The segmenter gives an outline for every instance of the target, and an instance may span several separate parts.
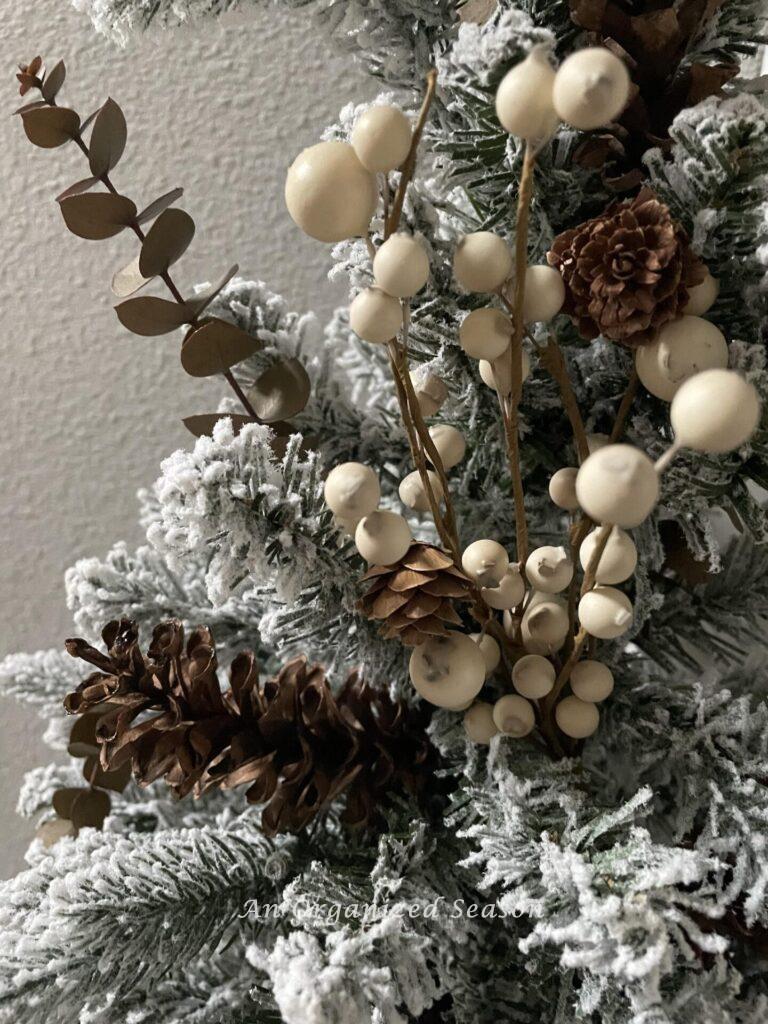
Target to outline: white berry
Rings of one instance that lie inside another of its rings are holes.
[[[459,341],[464,352],[472,358],[493,361],[503,354],[509,347],[512,334],[512,322],[502,311],[494,308],[479,308],[470,312],[463,321],[459,330]]]
[[[496,587],[481,587],[481,597],[489,607],[498,610],[512,609],[521,604],[525,594],[525,584],[518,567],[509,566]]]
[[[390,295],[402,298],[412,297],[423,288],[429,277],[429,260],[425,249],[421,242],[406,233],[396,233],[384,242],[376,253],[373,262],[373,271],[374,279],[379,288]]]
[[[402,480],[399,486],[399,496],[404,505],[410,509],[419,512],[426,512],[430,510],[431,506],[419,472],[414,470]],[[434,471],[428,470],[427,473],[433,494],[438,504],[443,500],[443,489],[440,480]]]
[[[381,495],[378,477],[372,468],[356,462],[348,462],[337,466],[329,472],[324,485],[324,496],[327,506],[338,516],[348,519],[359,519],[375,510],[378,506]]]
[[[355,544],[360,555],[371,564],[380,565],[392,565],[405,556],[412,542],[411,531],[405,519],[397,513],[387,510],[379,509],[367,515],[360,520],[355,532]]]
[[[410,372],[410,377],[421,413],[425,417],[433,416],[439,411],[448,396],[448,389],[445,383],[436,375],[420,370]]]
[[[725,453],[739,448],[749,440],[757,428],[760,418],[760,402],[756,389],[735,371],[723,369],[710,369],[697,374],[684,383],[677,392],[671,404],[670,417],[677,444],[703,452],[715,454]]]
[[[502,580],[509,566],[509,558],[505,549],[498,543],[489,539],[481,539],[470,544],[462,554],[462,567],[465,573],[482,587],[496,587]]]
[[[429,428],[429,434],[441,459],[444,469],[448,470],[456,466],[464,459],[466,452],[466,441],[460,430],[448,424],[435,424]]]
[[[379,289],[374,287],[362,290],[353,300],[349,309],[349,319],[351,328],[364,340],[372,343],[385,344],[396,336],[402,325],[402,312],[399,300]]]
[[[533,700],[542,698],[548,694],[554,686],[556,675],[554,665],[543,656],[535,654],[529,654],[524,656],[515,663],[512,674],[512,680],[515,690],[524,697]]]
[[[524,323],[547,322],[559,313],[565,300],[565,287],[563,279],[558,270],[547,265],[528,266],[526,271],[523,310]]]
[[[687,315],[664,325],[655,341],[637,348],[635,362],[639,379],[650,393],[665,401],[671,401],[683,382],[702,370],[713,368],[725,368],[728,363],[728,347],[725,337],[715,325],[697,316]]]
[[[543,48],[536,48],[521,62],[508,71],[497,89],[495,104],[498,118],[505,130],[511,134],[523,139],[535,141],[546,139],[554,130],[558,121],[551,101],[555,75]]]
[[[531,552],[526,563],[526,575],[532,586],[537,590],[544,593],[558,593],[564,590],[570,583],[573,577],[574,566],[564,547],[542,546]]]
[[[487,633],[481,636],[479,633],[474,633],[470,636],[478,645],[485,659],[487,676],[494,672],[500,663],[501,657],[501,651],[499,645],[495,639]]]
[[[579,507],[575,486],[578,469],[574,467],[564,467],[554,473],[549,482],[549,495],[554,504],[567,511],[576,511]]]
[[[606,699],[612,693],[614,686],[614,678],[610,669],[602,663],[591,659],[585,659],[577,663],[571,671],[570,682],[572,691],[579,699],[592,703],[597,703]]]
[[[497,701],[493,709],[493,719],[499,731],[505,735],[520,738],[529,734],[535,726],[535,716],[533,707],[528,700],[517,694],[510,694],[504,696]]]
[[[590,130],[608,125],[620,116],[628,101],[631,87],[630,77],[624,62],[605,47],[589,47],[571,54],[561,65],[556,74],[552,94],[555,111],[561,120],[580,130]]]
[[[576,492],[579,504],[586,514],[598,523],[614,524],[626,528],[636,527],[649,515],[658,500],[659,490],[659,481],[653,462],[641,450],[625,444],[610,444],[600,448],[587,458],[579,470],[576,481]]]
[[[578,615],[580,623],[589,634],[599,639],[614,639],[624,634],[631,626],[633,619],[633,608],[630,600],[623,592],[609,586],[597,586],[582,597],[579,602]]]
[[[710,309],[718,297],[720,288],[719,281],[707,271],[704,280],[699,284],[688,289],[689,299],[682,311],[686,315],[701,316]]]
[[[400,167],[408,155],[412,138],[412,132],[410,120],[399,108],[388,105],[377,105],[371,107],[359,117],[351,134],[351,143],[360,162],[371,172],[387,172]]]
[[[455,710],[476,696],[484,684],[486,673],[486,663],[484,655],[476,643],[468,635],[451,631],[448,636],[432,638],[414,649],[410,657],[409,670],[411,680],[416,690],[424,699],[437,706]]]
[[[481,359],[478,365],[479,374],[484,383],[490,388],[499,391],[503,396],[508,396],[512,390],[511,359],[508,353],[505,353],[493,362]],[[524,348],[521,353],[521,381],[525,381],[529,375],[531,367],[530,358],[527,352]]]
[[[581,700],[575,696],[571,695],[564,698],[555,708],[555,719],[560,730],[566,735],[575,739],[583,739],[593,734],[599,726],[599,712],[594,704]]]
[[[285,198],[289,213],[296,224],[308,235],[323,242],[336,242],[355,236],[365,235],[378,202],[378,192],[375,178],[360,162],[352,147],[346,143],[338,141],[328,141],[309,147],[300,153],[288,170],[285,188]]]
[[[521,627],[521,638],[527,652],[539,654],[551,654],[561,648],[569,631],[570,625],[567,603],[560,596],[535,592],[530,600],[522,618]]]
[[[459,241],[456,247],[454,257],[454,274],[458,283],[469,292],[495,292],[509,276],[512,270],[512,254],[506,242],[499,236],[487,231],[482,231],[465,235]]]
[[[491,740],[499,731],[493,719],[493,706],[484,702],[476,702],[465,712],[463,721],[466,734],[472,742],[485,745],[489,744]]]
[[[637,549],[632,539],[623,529],[613,526],[598,563],[595,579],[598,584],[617,584],[625,581],[634,573],[638,558]],[[580,547],[579,555],[582,568],[586,570],[591,561],[598,537],[598,531],[594,530],[587,535]]]

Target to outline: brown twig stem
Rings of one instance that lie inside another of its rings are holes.
[[[167,270],[159,275],[174,299],[178,304],[189,310],[189,318],[187,322],[194,327],[198,322],[198,315],[191,310]],[[247,414],[258,422],[262,422],[256,413],[255,410],[230,370],[224,372],[225,378],[245,410]],[[120,194],[114,185],[108,173],[104,173],[97,178],[111,194],[116,195]],[[90,149],[79,133],[72,138],[86,158],[90,160]],[[142,244],[146,236],[138,222],[134,220],[128,225]],[[47,100],[48,106],[56,106],[55,100]]]
[[[632,405],[636,396],[639,384],[639,380],[636,368],[633,366],[625,392],[621,400],[610,436],[610,443],[617,443],[623,435]]]
[[[554,336],[550,335],[546,346],[539,351],[539,359],[542,365],[549,373],[558,385],[564,409],[569,420],[572,429],[578,460],[580,464],[589,456],[589,450],[586,431],[573,387],[568,372],[564,356],[561,348]]]
[[[415,170],[418,146],[429,115],[429,111],[434,98],[437,82],[437,69],[431,69],[426,75],[426,90],[419,114],[413,130],[410,148],[405,160],[400,169],[400,178],[389,215],[385,220],[384,235],[385,240],[398,229],[408,185],[412,179]]]

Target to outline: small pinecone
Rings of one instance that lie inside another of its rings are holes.
[[[632,348],[652,342],[664,324],[679,316],[689,297],[688,289],[704,280],[705,268],[690,246],[687,234],[681,225],[673,220],[669,209],[646,187],[635,199],[612,203],[603,214],[561,234],[555,239],[547,261],[561,272],[566,286],[566,299],[562,310],[570,316],[583,338],[591,341],[599,335]]]
[[[100,764],[107,771],[129,764],[138,783],[146,786],[162,776],[178,797],[246,785],[248,802],[263,804],[262,825],[266,834],[299,830],[343,793],[347,794],[343,821],[354,827],[377,827],[381,822],[381,804],[391,792],[408,792],[425,799],[440,787],[434,780],[437,754],[426,733],[430,710],[426,705],[413,707],[367,685],[356,671],[350,674],[337,698],[331,691],[322,668],[299,656],[288,662],[274,678],[260,685],[256,660],[252,652],[240,652],[230,666],[230,690],[221,692],[212,636],[204,626],[194,630],[185,645],[183,626],[175,619],[157,626],[146,656],[139,650],[137,626],[127,619],[109,623],[102,635],[109,652],[105,655],[83,640],[67,640],[68,652],[98,668],[65,698],[65,708],[72,714],[99,715],[94,734],[100,748]]]
[[[405,646],[417,646],[433,636],[445,636],[449,632],[445,624],[458,626],[462,624],[453,604],[453,600],[470,601],[471,582],[447,554],[430,545],[414,542],[400,562],[387,566],[375,566],[366,573],[361,582],[370,582],[370,587],[358,603],[358,607],[368,619],[381,620],[380,634],[388,639],[399,638]]]

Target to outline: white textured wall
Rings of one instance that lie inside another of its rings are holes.
[[[339,56],[305,16],[270,10],[137,40],[126,52],[115,49],[63,0],[2,0],[1,62],[0,229],[3,241],[1,344],[4,383],[0,413],[0,478],[3,494],[0,521],[0,654],[57,645],[72,631],[63,596],[62,573],[79,556],[104,553],[118,539],[137,542],[134,491],[154,480],[160,460],[176,446],[189,442],[180,417],[216,407],[218,384],[192,381],[178,366],[176,339],[141,339],[122,330],[111,309],[109,277],[136,252],[129,232],[103,243],[82,241],[66,231],[53,196],[88,172],[83,157],[74,146],[48,152],[31,147],[18,120],[6,115],[16,107],[12,74],[16,63],[40,52],[52,62],[64,57],[69,77],[61,98],[86,115],[110,93],[122,106],[128,120],[129,145],[113,179],[140,206],[177,184],[186,188],[182,203],[197,221],[197,237],[175,276],[184,286],[216,277],[234,261],[242,273],[263,278],[299,308],[328,312],[338,298],[325,280],[326,248],[299,236],[283,210],[283,171],[299,147],[310,143],[347,100],[371,97],[375,89],[364,73]],[[17,870],[30,827],[13,813],[21,773],[51,756],[39,739],[43,723],[13,702],[0,698],[0,878]]]

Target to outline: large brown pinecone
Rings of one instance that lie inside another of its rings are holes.
[[[393,565],[372,567],[360,581],[372,584],[358,603],[359,608],[369,619],[381,621],[380,634],[388,639],[397,638],[406,646],[417,646],[433,636],[444,636],[449,633],[445,623],[456,626],[462,624],[452,602],[470,600],[471,581],[454,563],[450,556],[429,544],[413,543],[403,558]]]
[[[410,706],[368,686],[357,672],[352,672],[335,698],[321,668],[298,656],[287,663],[275,678],[260,685],[253,652],[240,652],[230,667],[230,689],[223,694],[219,684],[215,649],[210,631],[202,626],[193,631],[185,645],[182,625],[176,619],[157,625],[146,656],[140,650],[136,625],[127,619],[110,623],[101,634],[108,649],[105,655],[80,638],[66,641],[69,653],[97,667],[64,701],[67,712],[81,714],[106,708],[95,729],[103,768],[113,770],[129,762],[136,780],[144,786],[163,776],[178,797],[247,784],[248,802],[263,804],[262,825],[267,834],[299,830],[346,791],[345,823],[357,827],[378,826],[382,801],[390,791],[423,794],[433,776],[438,757],[425,732],[431,710],[426,705]]]
[[[724,0],[609,0],[569,0],[572,21],[588,32],[588,44],[606,46],[622,57],[630,72],[634,85],[630,101],[617,123],[589,135],[576,153],[576,160],[585,166],[600,168],[605,183],[614,190],[624,192],[637,186],[645,176],[642,157],[649,148],[672,146],[668,129],[679,112],[721,91],[723,86],[739,72],[739,66],[731,63],[707,64],[688,58],[691,42],[719,12]]]
[[[599,335],[629,347],[635,347],[652,342],[664,324],[680,315],[689,297],[688,289],[704,280],[705,267],[691,249],[685,229],[672,218],[669,208],[655,197],[650,189],[644,188],[635,199],[615,202],[608,207],[603,214],[557,236],[547,257],[549,263],[561,272],[566,286],[566,298],[563,308],[587,341]]]

